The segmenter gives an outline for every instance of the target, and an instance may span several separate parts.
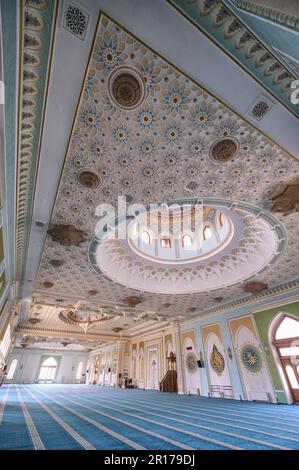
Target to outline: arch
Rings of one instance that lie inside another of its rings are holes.
[[[220,211],[219,218],[219,225],[221,229],[225,223],[226,220],[224,214],[221,212]]]
[[[205,350],[206,359],[207,377],[211,396],[220,397],[231,398],[233,394],[232,384],[229,367],[225,349],[223,344],[221,327],[219,326],[219,330],[214,330],[209,332],[206,337],[204,346]]]
[[[10,348],[12,339],[11,338],[11,327],[10,323],[9,323],[5,331],[5,332],[1,342],[0,340],[0,354],[1,352],[4,359],[5,359],[7,355]]]
[[[171,248],[171,241],[170,237],[164,236],[162,236],[160,240],[161,247],[164,248]]]
[[[144,379],[144,351],[142,347],[139,350],[139,379],[143,381]]]
[[[144,230],[141,235],[141,239],[143,243],[150,244],[151,244],[151,237],[150,233],[146,230]]]
[[[252,401],[269,401],[274,403],[277,401],[271,376],[261,345],[254,328],[253,323],[248,324],[241,324],[238,328],[235,334],[235,342],[237,357],[237,362],[245,399]]]
[[[78,363],[75,379],[77,380],[81,380],[82,376],[83,368],[83,361],[81,361]]]
[[[187,393],[196,394],[200,391],[201,387],[200,372],[198,368],[198,364],[197,362],[198,358],[196,349],[195,344],[193,340],[189,335],[184,339],[182,351],[183,361],[183,367],[185,379],[186,391]]]
[[[14,377],[16,370],[18,361],[19,360],[15,359],[11,362],[7,375],[7,378],[8,380],[12,380]]]
[[[40,381],[53,381],[55,377],[57,368],[57,363],[56,359],[52,356],[44,360],[41,366],[39,374],[39,377],[38,377]]]
[[[203,229],[203,238],[205,241],[211,238],[212,238],[213,234],[210,226],[206,225]]]
[[[272,354],[284,389],[288,403],[299,403],[299,374],[297,357],[299,356],[299,317],[285,312],[279,312],[274,318],[269,326],[268,335],[269,342]]]
[[[187,234],[184,234],[182,237],[182,246],[184,247],[188,247],[192,246],[193,242],[191,235]]]

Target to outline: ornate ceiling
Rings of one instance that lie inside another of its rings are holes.
[[[276,194],[287,194],[288,188],[280,185],[292,183],[298,175],[298,163],[293,157],[192,80],[108,17],[101,13],[71,136],[51,221],[35,286],[36,303],[41,296],[50,303],[60,299],[68,299],[73,305],[78,301],[91,301],[99,306],[107,305],[128,306],[127,299],[137,297],[140,311],[156,312],[163,319],[183,317],[212,308],[222,302],[229,302],[249,294],[242,283],[211,291],[178,295],[156,294],[126,287],[94,271],[88,259],[89,243],[93,238],[97,222],[96,207],[104,203],[116,206],[118,196],[126,195],[130,203],[148,204],[187,198],[216,198],[247,203],[269,212],[273,204],[272,197]],[[270,266],[255,279],[267,286],[276,286],[296,277],[298,272],[296,260],[299,242],[296,232],[298,217],[295,206],[290,209],[276,205],[276,216],[287,232],[287,245],[279,260],[279,270],[276,264]],[[229,138],[237,143],[238,151],[232,158],[225,162],[214,161],[210,156],[210,150],[217,140]],[[131,78],[131,103],[129,111],[115,104],[110,94],[126,96],[121,90],[124,85],[116,70],[123,70],[122,78],[129,73]],[[128,309],[128,315],[134,316],[134,301]],[[144,84],[138,92],[141,76]]]

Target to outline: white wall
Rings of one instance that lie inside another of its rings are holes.
[[[52,356],[57,360],[58,364],[55,379],[55,383],[76,383],[75,378],[79,362],[83,360],[83,373],[86,373],[86,370],[88,354],[83,352],[63,351],[52,352],[51,350],[30,349],[14,348],[8,359],[8,371],[12,361],[17,358],[18,362],[15,374],[11,382],[14,383],[33,383],[37,382],[40,367],[43,356]]]

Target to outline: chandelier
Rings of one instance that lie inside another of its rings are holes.
[[[115,317],[109,313],[105,313],[101,307],[98,312],[94,312],[89,310],[84,310],[73,308],[75,309],[67,309],[59,313],[59,319],[65,323],[69,325],[78,326],[83,329],[84,333],[86,334],[88,330],[94,326],[94,325],[104,321],[106,321]]]

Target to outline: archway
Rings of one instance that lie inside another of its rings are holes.
[[[150,370],[150,388],[153,389],[157,389],[158,387],[158,376],[157,363],[155,358],[154,358],[151,363]]]
[[[80,383],[82,379],[83,367],[83,363],[81,360],[78,364],[76,373],[75,380]]]
[[[54,380],[57,368],[57,362],[55,358],[53,357],[48,357],[42,364],[40,370],[39,377],[39,381],[48,382],[53,382]]]
[[[274,346],[276,354],[274,354],[275,358],[279,361],[281,367],[279,369],[283,374],[283,382],[285,386],[287,386],[289,394],[290,394],[293,402],[299,403],[299,318],[294,317],[287,314],[281,313],[276,319],[274,328],[272,331],[272,346]]]
[[[18,361],[16,360],[18,359],[14,359],[11,363],[7,374],[7,380],[12,381],[14,377],[16,370]]]
[[[200,379],[200,375],[198,367],[198,359],[196,351],[195,345],[191,338],[187,337],[183,344],[183,360],[185,375],[186,389],[187,393],[196,394],[200,393],[201,386]]]

